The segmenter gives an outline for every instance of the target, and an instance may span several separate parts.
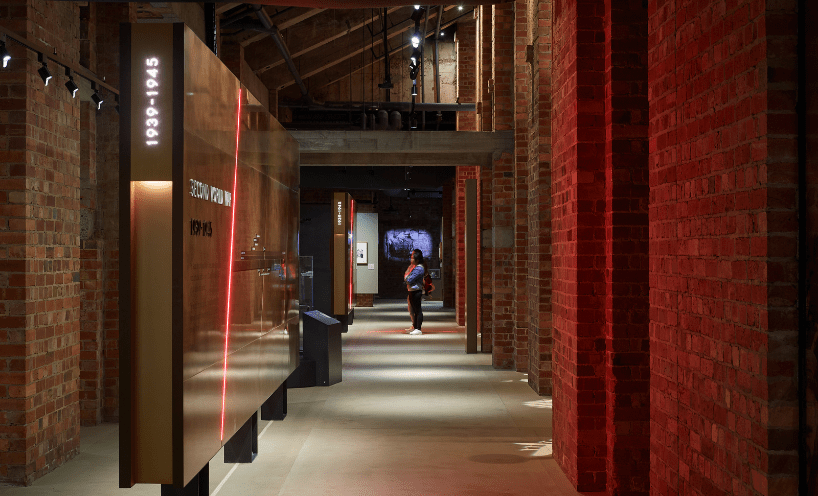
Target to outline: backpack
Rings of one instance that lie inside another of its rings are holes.
[[[424,294],[430,294],[433,290],[434,292],[435,287],[432,281],[432,279],[429,273],[427,272],[424,277],[423,280],[423,286]]]

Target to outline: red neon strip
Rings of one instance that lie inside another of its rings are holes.
[[[354,228],[354,200],[350,200],[350,236],[349,240],[350,248],[349,255],[350,266],[349,301],[348,310],[352,310],[353,294],[354,270],[354,263],[353,259],[357,256],[355,246],[353,246]]]
[[[220,440],[224,440],[224,426],[226,402],[226,386],[227,366],[230,324],[230,309],[231,297],[232,275],[235,217],[235,213],[237,182],[238,158],[240,130],[241,102],[241,89],[239,90],[236,141],[235,163],[234,176],[234,182],[232,196],[230,255],[228,266],[228,292],[225,342],[224,353],[223,386],[222,409],[221,416]]]

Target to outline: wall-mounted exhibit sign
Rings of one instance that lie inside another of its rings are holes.
[[[131,24],[122,26],[121,129],[121,287],[121,354],[120,487],[130,487],[137,483],[187,485],[233,435],[282,384],[298,364],[298,263],[297,242],[299,210],[298,144],[188,28],[181,24]]]
[[[368,246],[367,242],[356,242],[356,258],[357,264],[362,265],[368,265]]]
[[[354,263],[355,258],[354,241],[354,201],[348,193],[335,192],[333,196],[331,207],[333,211],[333,240],[331,244],[332,276],[332,306],[334,315],[346,317],[352,313],[354,293]],[[341,321],[348,323],[345,318]]]

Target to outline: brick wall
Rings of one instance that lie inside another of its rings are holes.
[[[796,494],[795,446],[798,437],[794,398],[797,322],[795,310],[796,245],[795,204],[796,193],[795,98],[795,2],[651,2],[649,14],[650,126],[650,204],[651,494]]]
[[[443,186],[442,205],[442,225],[443,255],[441,276],[443,279],[442,295],[443,299],[443,306],[447,308],[455,308],[455,286],[454,282],[455,269],[454,248],[455,240],[453,215],[454,209],[454,179]]]
[[[15,45],[10,47],[15,57],[2,73],[0,131],[0,177],[3,182],[0,207],[0,254],[4,267],[0,280],[0,306],[4,322],[0,334],[0,401],[4,405],[0,423],[3,433],[0,440],[0,483],[28,484],[76,455],[79,447],[79,280],[80,262],[79,243],[80,145],[80,105],[64,87],[63,71],[54,63],[50,68],[55,77],[46,88],[36,72],[39,67],[36,55]],[[32,1],[6,1],[0,8],[0,21],[4,27],[53,47],[62,57],[76,63],[79,59],[79,9],[75,3]]]
[[[580,491],[602,490],[605,486],[605,420],[604,315],[602,301],[605,290],[605,268],[604,77],[604,4],[602,0],[562,0],[556,3],[554,14],[554,37],[553,128],[560,130],[553,137],[552,192],[553,332],[554,402],[554,453],[557,462]]]

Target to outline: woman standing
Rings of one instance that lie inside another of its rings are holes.
[[[411,263],[405,273],[404,280],[407,286],[408,294],[408,299],[410,317],[412,321],[412,328],[407,330],[410,335],[418,335],[422,334],[421,328],[423,319],[421,304],[423,292],[423,279],[425,272],[424,260],[422,253],[419,249],[414,249],[411,254]]]

